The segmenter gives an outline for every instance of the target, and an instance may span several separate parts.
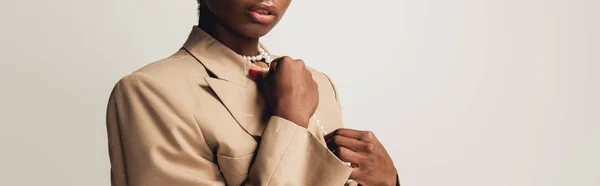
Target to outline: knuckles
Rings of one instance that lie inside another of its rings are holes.
[[[296,62],[303,67],[305,67],[305,62],[301,59],[297,59]]]
[[[290,57],[288,56],[284,56],[280,58],[282,59],[279,61],[283,62],[287,62],[292,61],[294,60]]]
[[[273,62],[279,63],[277,65],[283,68],[290,68],[293,70],[307,70],[305,62],[301,59],[294,59],[288,56],[284,56],[280,58],[278,58],[280,59]]]
[[[293,66],[293,61],[294,61],[291,57],[287,56],[284,56],[279,59],[279,60],[273,62],[276,63],[277,63],[278,68],[282,68],[282,69],[287,67],[291,65]]]
[[[372,140],[375,139],[375,136],[373,132],[369,131],[364,131],[362,135],[364,139],[368,140]]]
[[[305,67],[304,66],[305,72],[306,72],[308,76],[312,78],[312,72]]]
[[[365,151],[370,154],[371,152],[372,154],[375,150],[375,145],[372,143],[367,143],[364,148]]]

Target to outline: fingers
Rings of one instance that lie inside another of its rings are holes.
[[[369,131],[363,131],[351,129],[342,128],[337,130],[336,129],[335,134],[338,135],[356,139],[363,141],[375,141],[376,139],[375,134]]]
[[[305,62],[301,59],[296,59],[298,60],[294,60],[304,69],[306,69],[306,65]]]
[[[361,139],[363,131],[356,130],[352,129],[342,128],[339,129],[338,129],[333,132],[332,133],[336,134],[334,135],[339,135],[351,138],[357,139]]]
[[[270,71],[273,71],[277,69],[277,64],[281,61],[287,60],[285,59],[290,57],[285,56],[283,57],[281,57],[274,60],[270,63],[270,68],[269,66]]]
[[[359,153],[353,151],[347,148],[343,147],[338,147],[336,151],[337,155],[339,159],[345,162],[349,162],[353,164],[361,165],[362,163],[366,158],[365,156]]]
[[[270,69],[276,70],[279,68],[287,68],[291,67],[294,68],[307,69],[305,65],[305,62],[301,59],[294,59],[288,56],[283,56],[272,61],[270,65]]]
[[[336,135],[337,130],[336,130],[334,131],[333,131],[325,135],[324,138],[326,142],[330,140],[330,139]]]
[[[256,80],[264,80],[266,77],[268,73],[269,72],[262,69],[254,68],[253,68],[249,70],[249,76],[255,79]]]
[[[370,147],[371,145],[370,144],[356,139],[338,135],[337,135],[333,137],[327,142],[328,147],[331,146],[331,148],[338,147],[342,147],[347,148],[355,152],[367,152],[371,151]]]
[[[352,179],[360,178],[362,177],[360,171],[360,164],[365,161],[366,157],[360,154],[348,149],[343,147],[339,147],[336,151],[337,155],[340,159],[341,160],[345,162],[350,162],[352,165],[352,171],[349,178]]]
[[[268,63],[262,62],[253,62],[253,64],[261,68],[265,69],[269,69],[269,67],[270,67]]]
[[[362,177],[360,171],[360,169],[358,168],[352,168],[351,175],[350,173],[349,179],[356,180],[357,180],[357,179]]]
[[[287,72],[294,71],[298,72],[302,70],[305,75],[306,76],[302,76],[306,78],[307,82],[312,82],[308,85],[312,89],[318,89],[318,85],[314,81],[312,76],[312,72],[307,68],[305,62],[301,59],[294,59],[288,56],[283,56],[272,61],[270,64],[269,70],[268,74],[276,74],[278,70],[279,71],[283,71]]]
[[[254,68],[250,69],[249,72],[250,77],[251,77],[257,80],[264,80],[267,76],[269,73],[273,73],[277,68],[277,64],[281,62],[281,61],[292,60],[294,60],[286,56],[280,58],[278,58],[272,61],[269,65],[268,71],[263,70],[265,69]]]

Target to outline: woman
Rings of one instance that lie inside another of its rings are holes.
[[[259,43],[259,38],[268,33],[283,16],[292,0],[199,0],[200,10],[200,25],[194,28],[182,49],[166,59],[152,63],[122,78],[114,87],[108,105],[107,117],[112,185],[152,186],[157,185],[256,185],[398,185],[396,171],[389,156],[383,147],[371,133],[349,129],[339,129],[342,125],[340,109],[334,86],[326,75],[305,67],[302,60],[285,57],[274,59]]]

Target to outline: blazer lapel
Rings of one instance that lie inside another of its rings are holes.
[[[245,87],[219,79],[209,77],[205,77],[206,80],[210,87],[217,95],[224,105],[228,109],[230,113],[242,128],[251,135],[256,136],[261,136],[269,117],[266,111],[266,103],[263,97],[260,93],[255,83],[249,82]]]
[[[261,136],[268,119],[265,113],[266,103],[262,95],[257,88],[256,83],[250,80],[247,74],[248,68],[253,65],[205,32],[199,28],[194,26],[183,48],[201,63],[210,73],[217,77],[205,77],[205,80],[240,126],[249,134],[255,136]]]

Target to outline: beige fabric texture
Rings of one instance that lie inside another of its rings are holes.
[[[247,70],[254,66],[197,27],[193,27],[189,37],[182,49],[171,56],[143,67],[119,80],[111,93],[107,110],[107,122],[111,168],[111,180],[113,186],[152,186],[233,185],[315,185],[357,185],[348,179],[351,169],[326,148],[322,134],[313,118],[307,130],[289,121],[266,113],[266,103],[255,82],[247,76]],[[318,83],[320,100],[316,114],[328,133],[343,126],[340,106],[335,87],[326,75],[311,69],[314,80]]]

